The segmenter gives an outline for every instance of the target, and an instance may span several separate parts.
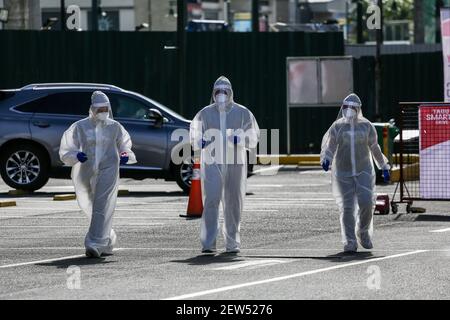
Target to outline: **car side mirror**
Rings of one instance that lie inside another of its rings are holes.
[[[162,126],[164,122],[164,118],[162,114],[158,109],[150,108],[148,114],[148,119],[154,121],[153,126],[158,128],[162,127]]]

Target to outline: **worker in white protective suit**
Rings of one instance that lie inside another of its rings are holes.
[[[240,222],[246,191],[247,169],[247,150],[257,147],[259,136],[259,128],[254,116],[247,108],[234,102],[232,86],[229,80],[222,76],[215,81],[210,105],[198,112],[191,124],[190,133],[191,144],[194,150],[194,156],[201,154],[201,177],[204,200],[204,208],[202,216],[200,235],[203,253],[216,253],[216,239],[219,229],[219,206],[222,202],[224,220],[223,233],[227,253],[240,253]]]
[[[85,238],[86,256],[91,257],[98,257],[111,254],[117,237],[112,227],[112,219],[116,204],[119,178],[119,164],[136,163],[135,155],[131,149],[132,143],[129,135],[122,125],[113,119],[109,98],[102,91],[95,91],[92,95],[89,117],[76,122],[64,133],[61,142],[59,154],[63,163],[72,167],[72,177],[79,206],[90,219],[90,225],[89,230]]]
[[[363,117],[360,98],[355,94],[349,94],[344,100],[337,119],[323,137],[321,155],[321,165],[326,172],[331,165],[332,171],[332,185],[333,193],[340,211],[341,228],[344,247],[344,252],[356,252],[358,246],[357,239],[362,247],[366,249],[372,249],[373,215],[376,197],[375,190],[375,174],[372,157],[378,168],[382,170],[385,182],[389,181],[389,173],[390,167],[387,159],[382,153],[378,144],[377,131],[370,121]]]

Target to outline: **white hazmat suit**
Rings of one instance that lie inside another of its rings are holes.
[[[357,95],[351,94],[344,99],[338,118],[331,126],[323,137],[321,155],[321,162],[325,170],[328,170],[328,164],[332,166],[332,185],[333,193],[340,211],[341,228],[345,252],[353,252],[357,251],[357,239],[364,248],[369,249],[373,247],[371,240],[373,229],[373,213],[376,199],[375,188],[375,173],[372,158],[381,170],[390,170],[387,158],[382,153],[378,144],[377,131],[370,121],[363,117],[361,109],[361,101]]]
[[[90,225],[89,230],[85,238],[86,255],[98,257],[103,254],[111,254],[117,237],[112,227],[112,219],[116,204],[119,178],[119,168],[120,154],[126,153],[129,159],[128,163],[136,163],[135,155],[131,149],[132,143],[128,133],[121,124],[113,120],[111,108],[108,97],[100,91],[95,91],[92,96],[89,117],[76,122],[64,133],[61,142],[59,154],[63,163],[72,167],[72,177],[79,206],[90,219]],[[97,113],[98,107],[109,110],[108,115],[104,112]],[[79,154],[83,154],[86,158],[79,160]]]
[[[214,84],[212,99],[212,104],[198,112],[191,124],[190,133],[191,144],[196,155],[201,149],[201,177],[204,200],[204,207],[202,218],[200,235],[203,252],[216,252],[216,239],[219,228],[219,206],[222,202],[224,218],[223,232],[225,243],[226,251],[230,253],[236,253],[240,251],[240,222],[246,190],[247,170],[247,149],[257,147],[259,136],[259,128],[254,116],[247,108],[234,102],[232,86],[229,80],[221,76]]]

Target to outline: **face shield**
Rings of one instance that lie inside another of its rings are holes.
[[[231,107],[233,102],[233,92],[231,84],[229,80],[225,77],[221,75],[214,84],[213,91],[211,99],[211,103],[215,103],[219,110],[220,111],[228,111]]]
[[[355,94],[349,94],[343,101],[340,111],[338,115],[338,119],[343,118],[349,121],[354,120],[358,118],[362,118],[361,103],[361,101],[359,97]]]
[[[106,121],[106,119],[113,119],[113,117],[110,102],[108,97],[103,92],[99,91],[95,91],[92,95],[91,98],[90,117],[95,120],[98,121]]]

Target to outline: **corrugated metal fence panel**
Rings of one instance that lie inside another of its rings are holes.
[[[382,95],[382,113],[384,117],[388,116],[391,117],[395,116],[398,109],[398,102],[403,101],[443,101],[443,71],[442,62],[443,64],[442,52],[433,52],[431,53],[416,53],[401,55],[389,55],[383,56],[382,62],[383,72]]]
[[[0,52],[0,60],[3,66],[0,75],[0,88],[16,88],[30,83],[49,82],[93,82],[108,83],[145,94],[170,106],[176,105],[178,101],[176,87],[176,52],[163,50],[166,43],[175,41],[175,33],[101,32],[97,33],[85,32],[50,32],[28,31],[0,31],[0,42],[2,46]]]

